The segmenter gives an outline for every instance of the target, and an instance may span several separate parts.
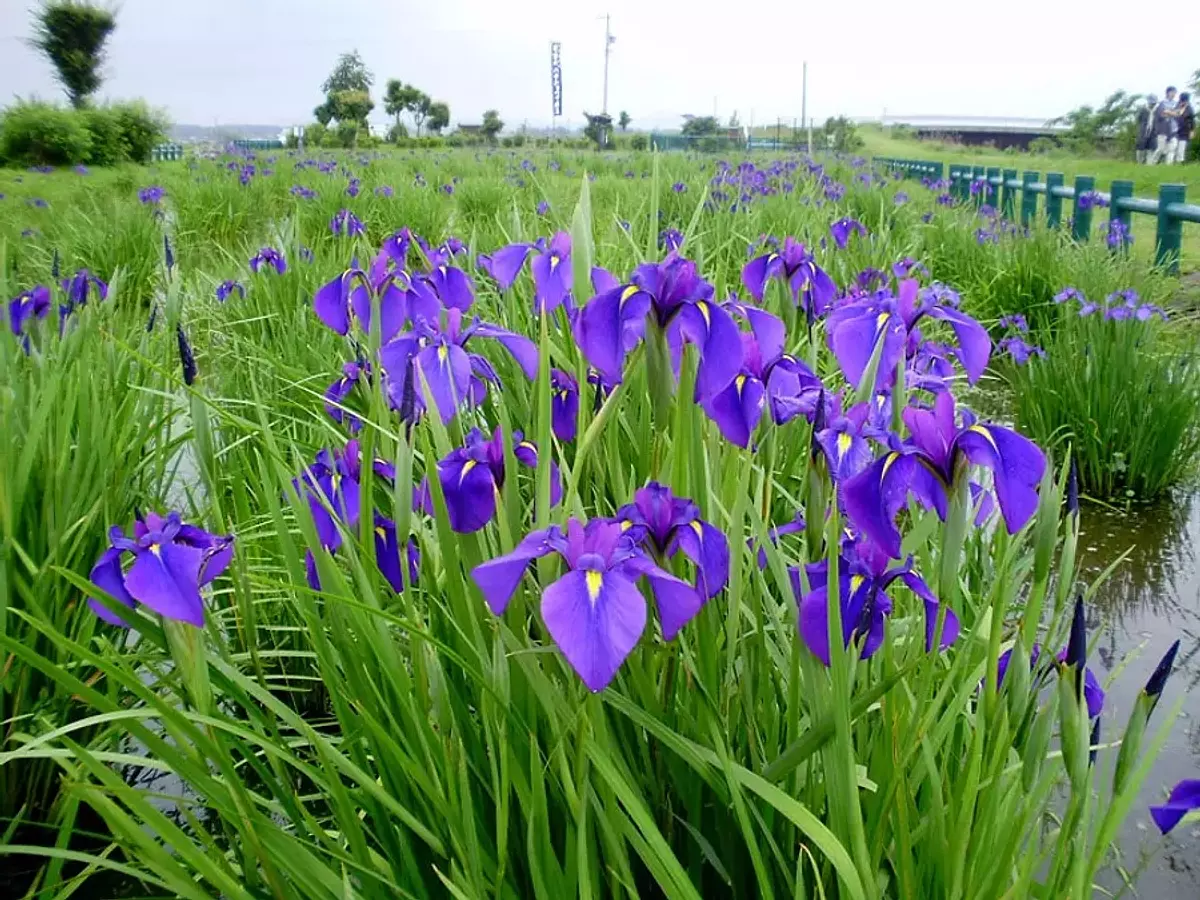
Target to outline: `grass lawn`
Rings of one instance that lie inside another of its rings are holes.
[[[1113,180],[1133,180],[1137,197],[1157,198],[1160,183],[1185,183],[1191,203],[1200,203],[1200,164],[1192,163],[1179,166],[1147,166],[1128,161],[1102,157],[1083,157],[1063,152],[1040,155],[1025,153],[1008,153],[986,147],[971,147],[946,142],[895,136],[890,129],[869,126],[858,129],[865,143],[864,155],[926,160],[1016,169],[1020,172],[1031,170],[1044,177],[1046,172],[1061,172],[1069,185],[1078,174],[1095,176],[1098,190],[1107,192]],[[1200,226],[1185,222],[1181,262],[1181,269],[1186,276],[1200,272]],[[1156,222],[1151,216],[1133,215],[1134,252],[1152,259],[1154,249]],[[1094,217],[1093,228],[1103,228],[1108,214],[1102,211]],[[1185,283],[1190,285],[1194,279],[1185,278]]]

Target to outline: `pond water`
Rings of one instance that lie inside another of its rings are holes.
[[[1089,632],[1099,650],[1089,660],[1101,681],[1117,672],[1108,690],[1102,722],[1103,740],[1122,733],[1133,702],[1164,652],[1176,638],[1182,642],[1174,671],[1150,725],[1153,731],[1182,696],[1184,706],[1127,822],[1120,840],[1124,867],[1131,872],[1144,867],[1135,885],[1138,897],[1161,899],[1200,897],[1200,825],[1184,823],[1163,839],[1149,816],[1148,806],[1162,801],[1171,787],[1184,778],[1200,778],[1200,569],[1197,552],[1200,547],[1200,493],[1127,513],[1089,506],[1083,510],[1080,546],[1081,577],[1090,581],[1128,549],[1130,556],[1099,590],[1089,611],[1089,626],[1100,630]],[[1115,873],[1106,873],[1105,886],[1118,889],[1121,880]]]

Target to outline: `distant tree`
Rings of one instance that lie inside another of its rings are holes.
[[[1193,93],[1200,93],[1200,67],[1193,74],[1190,82],[1189,83],[1189,90]]]
[[[583,134],[594,143],[598,149],[604,149],[608,144],[608,137],[611,131],[613,121],[611,116],[607,114],[592,115],[585,111],[584,115],[587,121]]]
[[[338,145],[344,148],[354,147],[357,143],[359,131],[359,125],[354,120],[348,120],[342,121],[340,119],[336,132]]]
[[[639,151],[645,151],[648,147],[648,140],[645,134],[635,134],[630,140],[630,146],[632,150]]]
[[[416,127],[417,136],[419,137],[424,123],[430,114],[433,102],[427,94],[418,91],[417,96],[411,107],[412,114],[414,123]]]
[[[481,130],[489,142],[494,142],[497,136],[504,126],[504,122],[500,119],[498,111],[494,109],[490,109],[484,112]]]
[[[353,123],[365,129],[367,117],[374,107],[374,103],[368,91],[348,90],[334,92],[330,96],[328,102],[331,106],[333,117],[340,123]]]
[[[115,18],[113,12],[76,0],[50,0],[34,16],[34,36],[30,42],[54,65],[58,81],[62,84],[72,105],[77,108],[82,107],[89,96],[98,89],[102,81],[100,69],[104,59],[104,45],[115,27]]]
[[[823,127],[823,131],[828,148],[837,152],[848,153],[856,150],[863,146],[862,138],[858,134],[855,124],[844,116],[840,116],[835,118],[831,117],[827,119]]]
[[[450,124],[450,109],[447,103],[438,101],[431,104],[425,124],[427,133],[434,134],[438,134]]]
[[[735,110],[730,117],[728,121],[728,128],[732,129],[740,127],[740,122],[737,111]]]
[[[1114,141],[1125,150],[1132,150],[1135,139],[1137,106],[1143,101],[1142,95],[1132,94],[1119,90],[1109,95],[1098,109],[1085,104],[1049,122],[1053,125],[1066,125],[1069,130],[1063,137],[1064,143],[1078,151],[1089,151],[1105,140]]]
[[[632,120],[628,113],[625,111],[621,111],[618,118],[618,125],[623,132],[626,131]]]
[[[341,127],[345,124],[355,125],[354,134],[360,128],[366,129],[366,118],[375,105],[369,93],[374,80],[372,73],[367,69],[357,51],[340,55],[334,69],[321,87],[325,94],[325,101],[313,110],[319,124],[326,125],[335,120],[339,125],[339,136],[345,139]]]
[[[344,54],[340,56],[333,70],[322,86],[322,90],[327,96],[336,92],[347,91],[357,91],[368,92],[374,82],[374,76],[366,67],[357,50]]]
[[[682,133],[687,136],[700,137],[718,133],[721,127],[715,116],[698,116],[686,115],[684,124],[682,128]]]
[[[390,127],[387,136],[388,143],[398,143],[408,138],[408,130],[404,123],[398,121]]]
[[[407,85],[396,79],[390,79],[387,83],[384,98],[384,107],[386,112],[394,117],[396,124],[400,123],[400,117],[403,113],[411,110],[421,95],[420,91],[412,85]]]

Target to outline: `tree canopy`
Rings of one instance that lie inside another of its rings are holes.
[[[490,109],[484,112],[481,131],[490,141],[495,139],[504,126],[504,122],[500,119],[498,111],[494,109]]]
[[[104,45],[116,26],[113,12],[76,0],[53,0],[44,5],[35,15],[34,37],[31,42],[54,66],[57,79],[62,85],[72,105],[77,108],[84,105],[88,97],[98,89],[102,81],[100,68],[104,60]]]

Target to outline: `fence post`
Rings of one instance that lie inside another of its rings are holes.
[[[1021,210],[1020,219],[1023,227],[1028,227],[1036,216],[1037,202],[1037,195],[1033,189],[1033,185],[1037,183],[1039,172],[1025,171],[1022,176]]]
[[[1134,182],[1126,180],[1113,180],[1110,189],[1110,199],[1108,233],[1107,238],[1113,251],[1126,249],[1130,240],[1131,212],[1120,208],[1120,200],[1133,196]],[[1114,222],[1119,222],[1122,227],[1122,234],[1120,243],[1114,246],[1111,242],[1113,236]]]
[[[1017,170],[1013,169],[1004,169],[1002,173],[1003,182],[1001,196],[1001,207],[1003,216],[1007,219],[1011,221],[1015,218],[1015,190],[1009,184],[1010,180],[1015,180],[1017,177]]]
[[[1000,178],[1001,170],[997,167],[987,167],[986,172],[987,183],[986,190],[986,203],[995,209],[999,209],[998,191],[998,187],[992,183],[992,178]]]
[[[934,172],[932,173],[935,181],[943,181],[945,172],[944,163],[939,161],[934,164]]]
[[[1089,240],[1091,227],[1093,198],[1084,199],[1085,195],[1094,193],[1095,181],[1093,176],[1076,176],[1074,188],[1075,194],[1073,204],[1073,221],[1072,234],[1073,238],[1079,241]]]
[[[1164,266],[1170,274],[1178,274],[1182,232],[1182,220],[1171,216],[1167,210],[1170,204],[1182,204],[1186,202],[1186,186],[1182,184],[1161,184],[1159,192],[1159,205],[1156,241],[1156,264]]]
[[[1052,229],[1056,229],[1061,225],[1062,198],[1053,193],[1055,189],[1063,186],[1064,180],[1063,173],[1047,173],[1046,180],[1046,204],[1047,226]]]

